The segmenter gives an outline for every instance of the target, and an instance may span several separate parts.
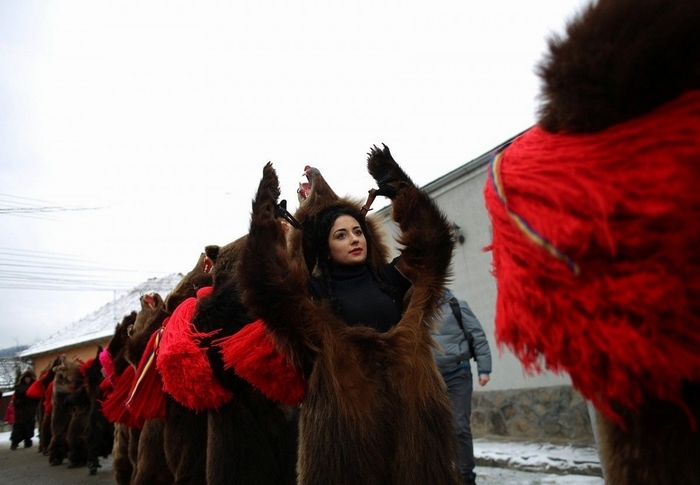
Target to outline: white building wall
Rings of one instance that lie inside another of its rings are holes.
[[[495,391],[571,385],[568,375],[564,374],[557,375],[549,372],[536,375],[526,375],[519,361],[510,350],[505,347],[499,348],[496,343],[494,322],[495,316],[496,287],[495,280],[491,273],[491,253],[483,250],[491,243],[491,224],[484,204],[483,189],[487,179],[487,157],[482,157],[423,187],[434,199],[449,219],[458,225],[465,239],[463,244],[457,243],[453,257],[453,281],[449,286],[457,296],[467,301],[482,325],[489,340],[493,362],[493,370],[489,384],[484,388],[476,386],[475,390]],[[376,216],[386,221],[384,226],[388,233],[395,237],[397,228],[388,218],[389,214],[388,205],[377,211]],[[476,371],[474,361],[472,370]]]

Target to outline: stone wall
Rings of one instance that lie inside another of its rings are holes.
[[[482,438],[486,437],[543,442],[561,442],[581,444],[596,444],[586,401],[570,386],[555,386],[542,388],[484,392],[475,390],[472,401],[472,430],[474,438]]]

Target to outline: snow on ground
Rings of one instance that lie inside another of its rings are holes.
[[[488,466],[497,466],[517,469],[526,471],[549,472],[562,472],[601,475],[601,467],[597,450],[592,447],[565,445],[555,445],[547,443],[507,442],[498,442],[474,439],[474,453],[479,463]]]
[[[494,466],[477,466],[476,471],[478,485],[604,485],[602,477],[586,475],[587,464],[599,466],[598,456],[595,449],[585,447],[561,446],[542,444],[503,442],[496,442],[477,439],[475,443],[475,453],[481,463],[491,459]],[[0,433],[0,450],[9,450],[10,440],[10,432]],[[559,470],[559,473],[551,473],[550,470]],[[565,471],[569,474],[559,474]]]

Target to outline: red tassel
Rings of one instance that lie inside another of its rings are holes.
[[[40,379],[33,382],[29,387],[26,392],[26,397],[33,399],[44,399],[45,392],[42,383]]]
[[[109,422],[125,424],[130,427],[139,428],[143,427],[143,421],[132,415],[126,408],[125,403],[132,387],[135,376],[135,370],[130,364],[123,373],[117,377],[116,384],[113,390],[106,399],[101,402],[103,414]]]
[[[137,418],[144,420],[158,418],[166,418],[166,400],[161,377],[156,368],[155,361],[161,336],[165,327],[162,327],[153,333],[141,358],[130,393],[125,405],[128,411]]]
[[[175,309],[163,334],[157,355],[156,362],[157,368],[162,377],[164,390],[181,404],[189,409],[197,411],[217,408],[231,399],[233,395],[215,377],[205,353],[207,349],[199,347],[201,338],[210,337],[216,333],[198,333],[191,322],[196,310],[197,298],[188,298]],[[202,295],[204,290],[211,291],[210,287],[199,289],[198,295]]]
[[[247,381],[269,398],[290,406],[297,406],[302,402],[306,394],[306,382],[282,353],[278,352],[272,340],[267,333],[262,320],[258,320],[247,325],[237,333],[216,343],[220,347],[225,369],[232,368],[236,374]]]
[[[522,135],[493,160],[484,194],[493,229],[493,266],[497,284],[496,337],[499,346],[507,345],[530,373],[548,369],[569,374],[576,389],[611,419],[618,419],[611,403],[618,403],[635,411],[647,395],[683,406],[683,382],[700,382],[700,257],[698,251],[700,238],[700,90],[690,91],[644,115],[593,134],[549,133],[536,126]]]

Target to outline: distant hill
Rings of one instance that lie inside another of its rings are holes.
[[[28,348],[30,346],[26,345],[19,345],[21,346],[16,346],[4,349],[0,349],[0,358],[12,358],[18,353]]]

